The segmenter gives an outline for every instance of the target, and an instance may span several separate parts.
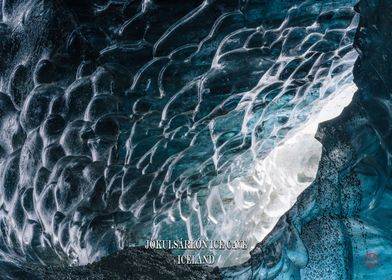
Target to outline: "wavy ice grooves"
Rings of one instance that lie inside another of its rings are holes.
[[[221,197],[222,201],[230,201],[233,197],[233,204],[225,214],[222,222],[215,230],[212,239],[235,240],[248,240],[249,250],[234,250],[222,252],[217,252],[218,258],[217,265],[226,266],[240,263],[249,259],[249,251],[271,231],[281,216],[293,206],[297,198],[315,179],[322,151],[322,145],[315,137],[319,123],[332,119],[338,116],[351,101],[357,87],[352,83],[344,86],[314,108],[312,116],[309,121],[302,126],[278,146],[263,160],[256,162],[250,176],[236,179],[227,185],[220,186],[214,190],[217,196],[219,191],[229,188],[230,192],[227,197]],[[210,208],[215,207],[209,203]]]
[[[0,259],[9,257],[49,264],[67,263],[83,264],[94,261],[128,246],[144,245],[146,239],[248,239],[250,248],[266,234],[281,214],[289,208],[298,193],[310,182],[316,171],[320,146],[313,138],[314,130],[301,144],[294,142],[291,146],[305,146],[313,152],[295,152],[294,147],[282,153],[290,138],[316,116],[323,103],[340,88],[352,82],[352,68],[357,56],[352,45],[359,19],[353,10],[354,0],[254,1],[201,1],[132,1],[118,0],[98,9],[104,1],[94,1],[79,5],[70,0],[66,7],[58,6],[56,1],[4,1],[0,27],[0,110]],[[246,258],[246,251],[231,251],[230,264]]]

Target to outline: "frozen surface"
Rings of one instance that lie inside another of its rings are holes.
[[[330,102],[339,102],[335,114],[348,104],[354,92],[352,70],[357,55],[352,46],[358,21],[353,10],[354,1],[263,1],[171,1],[29,1],[2,0],[0,43],[0,253],[5,267],[10,263],[18,264],[23,262],[85,264],[128,246],[142,245],[149,238],[172,239],[249,239],[250,244],[256,244],[270,231],[280,216],[292,206],[297,196],[315,178],[321,147],[313,138],[321,110]],[[238,255],[222,258],[218,265],[237,264],[247,258],[247,252]]]
[[[212,240],[248,240],[248,250],[228,250],[224,252],[217,251],[218,259],[217,263],[226,266],[240,263],[249,259],[249,251],[271,231],[281,216],[292,207],[300,193],[314,181],[322,152],[322,145],[315,137],[318,124],[338,116],[341,112],[351,101],[352,97],[356,90],[356,86],[349,84],[330,96],[322,104],[321,110],[316,113],[298,130],[270,152],[266,158],[255,162],[249,176],[237,178],[230,183],[218,186],[214,189],[208,204],[209,209],[214,209],[214,201],[216,197],[223,201],[233,199],[233,205],[220,217],[209,217],[215,221],[222,219],[221,223],[216,222],[211,236]],[[224,192],[228,188],[230,192]]]

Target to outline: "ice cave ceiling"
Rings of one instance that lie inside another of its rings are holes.
[[[384,263],[391,263],[390,230],[379,222],[381,214],[389,217],[389,121],[388,64],[389,54],[379,49],[391,35],[380,31],[391,20],[376,16],[371,24],[363,19],[390,8],[388,1],[362,0],[354,12],[355,0],[198,0],[176,1],[146,0],[0,0],[0,231],[0,270],[8,271],[10,280],[28,263],[49,265],[68,264],[81,265],[95,261],[129,246],[143,245],[147,239],[179,239],[248,240],[249,251],[214,252],[222,269],[222,276],[231,279],[328,279],[364,279],[389,279],[387,266],[374,275],[359,263],[368,252],[378,252],[382,246]],[[386,63],[378,69],[372,59]],[[339,115],[350,102],[339,118],[324,122]],[[368,59],[357,60],[358,53]]]

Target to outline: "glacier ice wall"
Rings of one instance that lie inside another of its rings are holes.
[[[390,25],[392,21],[390,14],[392,7],[391,1],[363,0],[356,6],[356,10],[362,15],[355,40],[355,46],[360,55],[354,69],[355,84],[359,87],[352,102],[337,119],[322,124],[319,128],[317,136],[323,145],[323,152],[317,177],[313,184],[301,194],[293,208],[281,218],[274,230],[253,250],[251,259],[243,265],[227,269],[224,274],[226,279],[391,279],[392,269],[390,216],[391,211],[390,160],[390,84],[390,59],[389,52],[391,41]],[[377,266],[370,268],[366,262],[367,254],[374,254],[378,256]]]
[[[215,222],[210,239],[215,240],[247,240],[248,250],[230,250],[213,252],[217,255],[217,264],[225,266],[236,264],[245,261],[249,258],[249,253],[254,247],[259,242],[271,231],[282,215],[292,207],[300,193],[309,186],[316,176],[322,151],[322,145],[315,137],[318,124],[338,116],[350,102],[356,90],[356,86],[347,84],[331,95],[323,102],[321,110],[316,114],[311,114],[311,119],[302,126],[295,130],[294,134],[283,141],[264,158],[255,162],[249,176],[237,178],[228,184],[219,186],[212,191],[214,196],[219,190],[224,193],[224,189],[229,188],[231,194],[234,198],[233,205],[227,208],[223,216],[224,221],[221,225]],[[220,201],[226,199],[227,195],[219,197]]]
[[[149,238],[249,238],[255,243],[261,239],[260,233],[273,226],[271,211],[263,216],[254,215],[244,224],[227,225],[226,221],[234,217],[230,209],[241,209],[234,214],[252,213],[255,207],[264,207],[263,200],[271,200],[257,176],[253,176],[263,161],[302,129],[316,116],[331,96],[352,83],[352,68],[357,55],[352,46],[357,23],[352,0],[338,1],[268,1],[264,0],[234,1],[183,1],[180,5],[174,1],[75,1],[2,0],[1,4],[0,43],[0,226],[1,231],[0,248],[2,260],[10,262],[65,263],[82,264],[93,261],[129,245],[139,245]],[[260,186],[258,198],[247,190],[235,192],[236,184]],[[309,183],[313,178],[305,174],[301,179]],[[288,209],[294,201],[285,204]]]

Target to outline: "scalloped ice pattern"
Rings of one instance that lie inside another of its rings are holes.
[[[217,239],[248,239],[253,245],[265,236],[283,213],[289,209],[298,195],[314,178],[322,147],[312,139],[315,131],[323,107],[337,101],[342,108],[350,101],[353,92],[352,69],[357,56],[352,44],[358,21],[353,10],[354,1],[268,1],[264,0],[244,1],[151,1],[100,0],[28,1],[2,0],[0,29],[0,249],[3,260],[14,262],[70,263],[85,264],[129,245],[140,245],[149,238],[174,239],[208,238]],[[220,265],[237,263],[247,258],[247,251],[241,255],[229,256],[227,264],[220,258]],[[297,149],[302,146],[306,147],[306,153]]]
[[[345,108],[339,117],[319,125],[316,137],[323,144],[323,151],[315,180],[298,198],[293,207],[280,218],[275,228],[252,250],[250,260],[240,265],[224,269],[222,273],[225,279],[332,279],[361,279],[390,280],[392,275],[391,200],[391,118],[391,98],[390,89],[392,85],[391,74],[390,51],[392,42],[390,28],[392,21],[390,13],[392,2],[385,0],[361,0],[354,8],[361,16],[354,42],[359,55],[353,70],[354,80],[358,88],[350,105]]]
[[[319,113],[314,113],[308,122],[294,129],[295,133],[284,140],[269,153],[267,157],[255,162],[249,175],[237,178],[228,183],[214,187],[207,201],[207,206],[212,222],[210,226],[212,233],[210,239],[215,240],[246,240],[248,244],[247,250],[218,250],[213,252],[217,258],[217,264],[223,266],[234,265],[244,262],[249,259],[249,253],[274,227],[282,215],[291,208],[296,201],[299,194],[307,188],[315,179],[322,153],[322,145],[315,137],[319,123],[326,121],[338,116],[347,105],[351,102],[353,95],[357,89],[354,84],[348,84],[316,106],[321,106]],[[225,201],[230,201],[230,205],[224,206]],[[188,255],[193,253],[189,250]]]

